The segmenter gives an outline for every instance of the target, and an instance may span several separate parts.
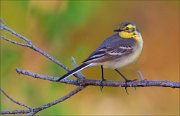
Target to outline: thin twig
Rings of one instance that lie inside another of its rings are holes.
[[[81,79],[84,79],[85,77],[80,71],[75,74],[79,75],[77,77]],[[74,58],[75,57],[72,57],[72,61],[74,65],[74,68],[77,68],[78,66]]]
[[[5,30],[13,34],[14,35],[15,35],[27,42],[29,45],[33,45],[32,44],[31,40],[28,39],[15,31],[8,27],[3,23],[1,25],[0,23],[0,28],[3,30]]]
[[[6,93],[5,91],[1,89],[1,88],[0,86],[0,91],[10,100],[16,104],[20,105],[21,106],[25,107],[31,110],[33,108],[22,103],[15,100]]]
[[[143,82],[144,79],[145,80],[141,72],[138,70],[137,73]]]
[[[29,45],[27,44],[22,43],[14,41],[5,37],[0,35],[0,39],[1,38],[11,43],[22,46],[29,47]]]

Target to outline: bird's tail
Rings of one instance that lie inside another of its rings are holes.
[[[75,74],[80,71],[84,69],[85,68],[86,68],[92,64],[87,64],[83,63],[83,64],[76,68],[70,71],[55,81],[59,81],[72,75]]]

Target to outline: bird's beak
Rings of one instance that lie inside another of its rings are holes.
[[[118,29],[115,29],[114,32],[120,32],[122,30]]]

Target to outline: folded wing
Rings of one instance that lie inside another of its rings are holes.
[[[136,46],[135,42],[136,42],[135,40],[131,39],[124,39],[120,38],[116,38],[112,40],[107,42],[107,41],[102,43],[100,47],[93,52],[84,62],[85,63],[89,63],[104,62],[116,59],[117,58],[119,58],[125,55],[127,55],[133,52],[133,51]]]

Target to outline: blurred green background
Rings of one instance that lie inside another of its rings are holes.
[[[140,69],[145,78],[149,80],[166,80],[179,81],[179,19],[179,1],[104,1],[54,1],[38,1],[34,0],[20,1],[15,1],[1,0],[1,17],[8,26],[31,40],[36,45],[59,60],[72,69],[73,65],[70,58],[74,56],[79,65],[106,37],[112,34],[114,29],[123,21],[128,20],[135,22],[140,28],[144,41],[144,46],[142,54],[136,64],[126,67],[120,70],[131,79],[139,79],[135,71]],[[155,87],[143,88],[128,88],[129,94],[128,96],[123,88],[105,87],[102,93],[98,87],[93,87],[89,86],[84,90],[66,101],[58,104],[39,113],[39,115],[53,115],[57,114],[62,115],[110,115],[179,115],[179,89]],[[75,88],[75,86],[51,82],[38,79],[34,79],[29,77],[17,74],[15,70],[16,67],[47,75],[57,76],[61,76],[67,72],[41,55],[28,48],[21,47],[1,40],[1,87],[11,96],[15,99],[33,107],[36,107],[45,104],[66,94]],[[81,71],[90,79],[101,79],[100,67],[93,67]],[[1,94],[1,110],[22,109],[22,107],[16,105],[10,101]],[[115,72],[110,69],[105,69],[105,75],[106,79],[124,81]],[[1,34],[14,40],[21,41],[16,37],[2,30]]]

